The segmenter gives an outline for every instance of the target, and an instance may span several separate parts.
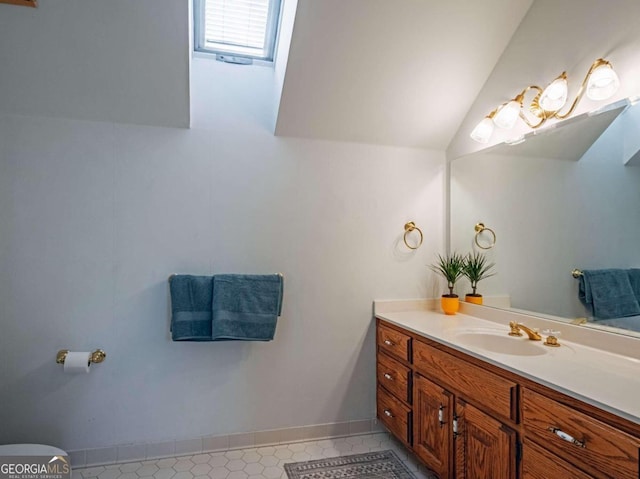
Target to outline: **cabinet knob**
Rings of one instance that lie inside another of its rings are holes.
[[[393,380],[393,378],[389,373],[385,373],[384,376],[385,379],[389,380]]]
[[[391,411],[387,409],[386,410],[385,408],[384,413],[387,417],[392,418],[394,417]]]
[[[586,443],[577,439],[566,433],[560,429],[555,427],[549,427],[548,430],[556,435],[563,440],[571,443],[577,446],[582,448],[586,448]]]
[[[445,425],[444,418],[444,407],[442,404],[439,406],[438,413],[438,420],[441,428]]]
[[[385,344],[389,346],[393,346],[394,344],[391,340],[387,339],[384,340],[384,344]]]

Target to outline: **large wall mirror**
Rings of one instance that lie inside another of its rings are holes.
[[[583,325],[640,337],[640,316],[617,320],[593,321],[591,313],[578,299],[578,280],[571,275],[574,269],[640,268],[640,104],[635,106],[627,99],[591,113],[578,116],[557,124],[553,128],[529,133],[523,143],[498,145],[452,161],[450,184],[451,250],[461,252],[478,249],[474,242],[474,226],[480,221],[496,232],[496,244],[485,252],[496,265],[496,275],[481,282],[478,291],[486,296],[485,305],[522,310],[576,324],[586,321]],[[466,286],[463,282],[458,292],[464,295]]]

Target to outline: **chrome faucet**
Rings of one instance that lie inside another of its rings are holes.
[[[512,336],[522,336],[522,330],[528,335],[529,340],[538,341],[542,339],[541,335],[536,331],[520,323],[514,322],[516,321],[511,321],[509,324],[511,330],[508,334]]]

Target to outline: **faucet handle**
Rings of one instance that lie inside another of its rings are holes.
[[[557,330],[550,329],[546,329],[541,332],[547,336],[547,337],[543,344],[547,346],[554,347],[559,347],[560,343],[558,342],[558,338],[561,334],[561,331]]]
[[[512,320],[509,324],[510,328],[510,332],[508,334],[511,336],[522,336],[523,334],[519,327],[518,323]]]

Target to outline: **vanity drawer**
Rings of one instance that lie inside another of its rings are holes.
[[[411,362],[411,337],[396,330],[386,327],[382,323],[378,323],[377,334],[377,343],[380,348],[391,355],[406,361]]]
[[[480,405],[504,418],[516,421],[517,417],[516,401],[518,389],[517,384],[449,354],[419,341],[414,342],[414,362],[416,370],[436,379],[441,383],[452,389],[469,402]]]
[[[378,384],[382,386],[398,398],[407,403],[411,403],[411,369],[403,365],[397,361],[382,353],[378,353],[377,376]]]
[[[587,470],[592,476],[600,478],[639,479],[640,440],[587,415],[525,388],[523,394],[523,424],[527,439],[533,439],[569,462]],[[569,442],[573,437],[582,444]],[[559,432],[566,434],[565,439],[559,436]]]
[[[400,440],[406,445],[410,445],[411,441],[411,409],[402,404],[400,401],[385,391],[382,387],[378,386],[377,391],[377,416],[384,425]]]
[[[523,447],[522,475],[522,479],[547,479],[551,478],[564,479],[593,479],[593,477],[579,470],[573,466],[538,446],[532,442],[526,442]]]

